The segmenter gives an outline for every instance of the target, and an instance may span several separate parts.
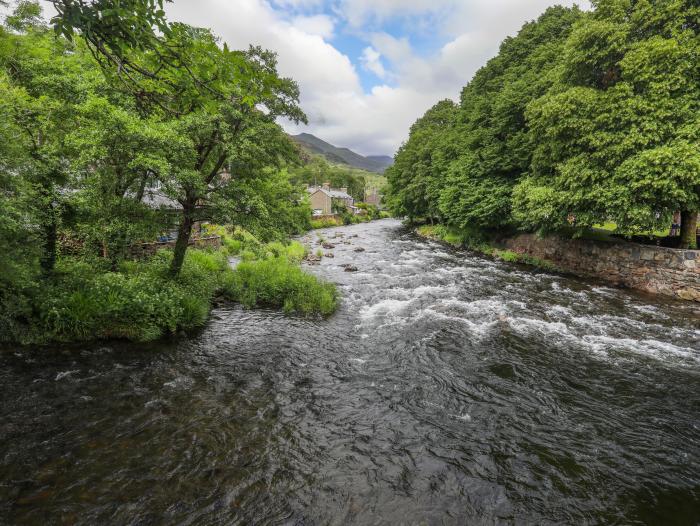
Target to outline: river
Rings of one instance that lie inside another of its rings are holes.
[[[337,314],[326,320],[304,320],[269,311],[249,311],[233,306],[216,309],[207,328],[193,338],[148,345],[114,343],[68,349],[12,350],[0,354],[0,524],[292,524],[296,525],[355,524],[698,524],[700,520],[700,322],[697,305],[655,298],[501,262],[420,239],[392,219],[319,232],[338,247],[311,271],[338,284],[344,300]],[[356,265],[359,272],[344,272],[343,263]]]

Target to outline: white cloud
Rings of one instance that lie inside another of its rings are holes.
[[[293,26],[302,31],[310,34],[320,36],[327,40],[333,39],[335,22],[330,16],[319,14],[320,15],[304,16],[298,16],[293,18],[291,22]]]
[[[386,71],[381,61],[381,54],[371,47],[368,47],[363,50],[360,60],[365,69],[372,72],[378,77],[382,79],[386,77]]]
[[[464,1],[456,0],[340,0],[337,9],[341,12],[351,25],[358,27],[369,20],[381,21],[393,16],[403,16],[444,12],[452,9]]]
[[[250,44],[257,44],[278,52],[280,74],[296,79],[301,89],[301,104],[309,119],[309,127],[284,124],[289,133],[307,131],[339,146],[346,146],[364,154],[392,154],[407,136],[411,124],[439,99],[457,98],[461,89],[486,60],[497,53],[499,43],[508,35],[514,34],[525,21],[534,19],[548,6],[557,3],[572,5],[572,0],[328,0],[335,6],[337,19],[318,13],[325,0],[176,0],[167,4],[168,18],[203,27],[209,27],[232,47],[245,48]],[[414,24],[425,36],[426,27],[446,43],[429,57],[422,56],[413,49],[409,40],[371,29],[380,21],[392,17],[406,17],[401,23],[408,26]],[[376,86],[367,93],[362,88],[358,72],[349,58],[328,41],[341,31],[337,27],[344,19],[352,26],[354,34],[366,40],[367,45],[357,60],[359,66],[371,71],[387,85]]]

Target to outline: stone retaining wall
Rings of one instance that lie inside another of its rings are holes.
[[[160,242],[137,244],[131,246],[129,250],[131,256],[137,258],[152,256],[160,250],[166,248],[174,248],[176,241],[169,241],[165,242]],[[221,240],[220,236],[211,236],[209,237],[193,239],[189,241],[189,247],[200,248],[221,248]]]
[[[578,275],[598,278],[611,283],[651,293],[675,297],[686,300],[700,301],[700,250],[683,250],[641,245],[623,242],[608,242],[588,240],[577,240],[555,237],[540,238],[533,234],[524,234],[513,238],[501,240],[505,247],[515,252],[550,261],[563,270]]]

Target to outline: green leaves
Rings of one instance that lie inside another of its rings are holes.
[[[389,201],[397,214],[440,221],[462,228],[471,225],[487,228],[509,227],[513,222],[511,211],[511,194],[521,175],[529,170],[534,152],[533,136],[526,120],[528,104],[545,94],[555,81],[555,68],[562,51],[563,43],[580,14],[579,10],[556,7],[550,9],[535,22],[526,24],[516,38],[509,38],[502,44],[499,54],[480,70],[463,90],[459,108],[448,101],[438,103],[413,125],[409,140],[398,152],[394,166],[387,171],[390,183]],[[538,111],[548,113],[552,111],[551,106],[542,106]],[[551,158],[552,152],[542,150],[538,155]]]
[[[560,81],[543,98],[530,104],[527,117],[536,138],[532,172],[537,185],[525,184],[518,191],[518,214],[532,224],[539,215],[527,204],[540,199],[525,199],[524,193],[550,185],[553,206],[561,226],[566,226],[566,218],[574,214],[579,225],[614,220],[621,231],[631,233],[663,224],[675,210],[694,210],[698,208],[698,185],[695,165],[700,137],[697,114],[700,107],[700,89],[697,60],[700,49],[697,24],[694,30],[685,14],[698,9],[689,1],[660,2],[653,7],[647,2],[632,3],[612,0],[597,3],[597,9],[582,19],[567,42]]]

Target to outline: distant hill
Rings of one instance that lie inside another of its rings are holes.
[[[394,164],[393,163],[394,161],[392,157],[384,155],[379,155],[381,156],[367,156],[366,158],[370,160],[374,161],[383,165],[385,169],[389,167]]]
[[[371,156],[365,157],[347,148],[343,148],[337,147],[320,139],[312,134],[303,133],[292,137],[295,141],[308,151],[312,153],[321,155],[333,163],[346,164],[353,167],[380,174],[384,172],[386,168],[393,164],[393,159],[388,156]]]

